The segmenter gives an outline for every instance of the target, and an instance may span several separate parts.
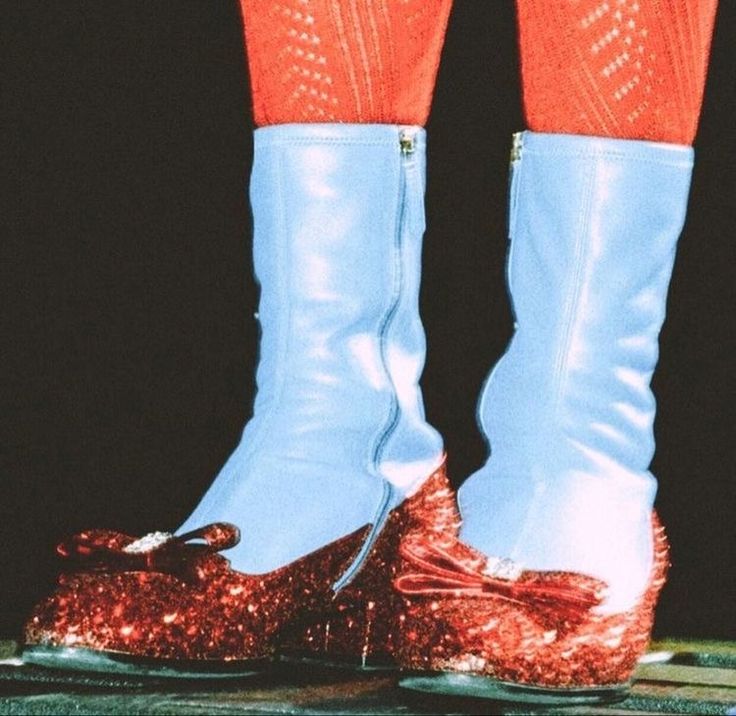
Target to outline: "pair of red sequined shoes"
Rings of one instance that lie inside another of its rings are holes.
[[[655,523],[656,560],[647,593],[630,612],[602,616],[595,612],[604,585],[590,577],[567,573],[520,571],[508,560],[490,560],[457,540],[458,514],[444,468],[439,468],[414,496],[393,512],[357,576],[336,594],[332,586],[364,546],[368,526],[287,566],[262,576],[235,572],[218,552],[236,544],[239,538],[237,527],[218,523],[179,537],[158,532],[139,539],[105,530],[82,533],[59,547],[60,554],[77,562],[75,570],[61,577],[57,591],[36,608],[25,629],[24,662],[50,667],[159,676],[196,677],[242,676],[263,671],[277,658],[316,661],[360,668],[398,667],[404,670],[402,685],[419,690],[539,702],[597,702],[623,695],[638,658],[647,646],[655,604],[667,568],[667,545],[662,529]]]

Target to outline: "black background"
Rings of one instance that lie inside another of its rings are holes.
[[[257,300],[250,259],[250,215],[245,193],[252,152],[248,86],[238,5],[235,1],[24,1],[2,9],[2,131],[0,139],[4,186],[0,199],[2,271],[0,290],[2,311],[0,551],[0,634],[15,634],[32,603],[52,586],[56,567],[52,546],[60,537],[84,527],[105,526],[135,533],[176,527],[187,514],[236,443],[253,398],[257,327],[252,317]],[[673,543],[673,569],[658,612],[658,634],[736,638],[734,567],[735,522],[734,227],[736,223],[736,61],[736,2],[721,2],[688,220],[675,270],[655,387],[659,402],[655,472],[661,478],[658,506]],[[482,379],[503,350],[512,330],[504,280],[506,181],[510,134],[522,126],[513,2],[455,0],[430,125],[428,213],[422,307],[430,350],[423,381],[429,418],[445,435],[452,475],[458,482],[485,459],[475,423],[475,401]]]

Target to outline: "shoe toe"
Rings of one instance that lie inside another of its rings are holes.
[[[268,620],[255,619],[254,586],[246,576],[233,572],[203,583],[191,583],[175,575],[153,572],[95,573],[91,572],[62,577],[58,588],[52,595],[36,607],[25,628],[25,645],[30,646],[87,649],[161,659],[220,660],[261,658],[269,654],[270,649],[267,631]]]

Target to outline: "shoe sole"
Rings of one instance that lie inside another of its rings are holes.
[[[501,681],[478,675],[447,672],[436,672],[432,674],[407,676],[399,680],[399,685],[410,690],[455,696],[472,697],[501,701],[519,702],[543,705],[577,705],[607,703],[624,700],[631,685],[624,684],[607,687],[587,687],[558,689],[530,686]]]
[[[388,674],[398,672],[397,664],[392,663],[378,662],[370,660],[365,662],[360,658],[350,659],[345,659],[316,656],[310,656],[293,653],[284,653],[279,656],[280,663],[287,667],[306,667],[320,670],[362,673],[384,673]]]
[[[175,679],[230,679],[250,677],[264,672],[270,665],[270,660],[223,661],[158,659],[138,656],[123,653],[70,647],[34,646],[26,646],[21,655],[23,663],[49,668],[74,671]]]

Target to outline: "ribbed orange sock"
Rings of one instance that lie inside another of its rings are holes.
[[[253,95],[255,122],[259,126],[292,122],[331,122],[425,124],[428,115],[448,17],[453,0],[269,0],[241,0]]]
[[[693,144],[701,107],[717,0],[530,0],[517,0],[524,100],[527,123],[532,130]]]

